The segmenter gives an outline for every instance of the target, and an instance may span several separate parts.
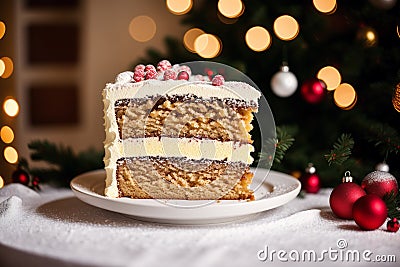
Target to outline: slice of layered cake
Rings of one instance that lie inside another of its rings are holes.
[[[258,107],[259,91],[244,82],[225,81],[221,75],[217,75],[211,80],[206,76],[192,75],[189,66],[172,65],[164,59],[155,67],[151,65],[138,65],[133,72],[128,71],[119,74],[114,83],[107,84],[103,92],[106,139],[104,143],[106,179],[105,196],[112,197],[201,200],[234,199],[253,199],[253,192],[248,188],[253,176],[249,167],[253,160],[250,154],[254,150],[249,132],[252,128],[251,122]]]

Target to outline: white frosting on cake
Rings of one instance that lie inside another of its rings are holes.
[[[160,80],[146,80],[138,83],[132,82],[133,73],[129,71],[121,73],[117,77],[115,83],[109,83],[103,91],[104,114],[106,138],[104,142],[105,152],[104,160],[106,173],[106,184],[105,195],[112,197],[118,197],[118,192],[117,181],[115,171],[117,167],[117,160],[124,157],[147,156],[184,157],[198,160],[203,159],[236,161],[240,161],[250,165],[253,160],[249,153],[255,150],[251,144],[242,144],[231,142],[224,142],[212,140],[198,140],[187,138],[178,139],[176,138],[146,138],[122,140],[119,139],[118,128],[114,107],[116,101],[122,99],[127,99],[142,98],[159,95],[164,96],[175,96],[191,94],[204,99],[210,99],[214,98],[239,100],[248,103],[257,104],[261,94],[260,92],[248,84],[240,82],[226,82],[220,86],[214,86],[209,82],[178,80],[158,81]]]
[[[214,86],[209,82],[193,82],[182,80],[170,80],[166,81],[152,80],[147,80],[137,83],[127,82],[130,72],[125,72],[116,77],[119,82],[107,84],[105,90],[111,101],[115,101],[119,99],[134,98],[141,98],[158,95],[167,96],[192,94],[205,99],[215,98],[224,99],[233,99],[257,103],[261,95],[260,92],[248,84],[240,82],[226,82],[221,86]]]

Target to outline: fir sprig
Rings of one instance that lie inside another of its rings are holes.
[[[30,172],[40,178],[44,182],[52,182],[64,186],[68,186],[71,179],[77,175],[90,170],[100,169],[104,167],[102,159],[104,154],[102,152],[91,149],[86,150],[76,154],[71,147],[61,145],[57,145],[46,140],[43,141],[39,140],[35,140],[28,144],[28,148],[32,151],[30,156],[33,161],[43,161],[49,164],[46,168],[31,168]]]
[[[370,126],[369,131],[369,141],[371,142],[382,151],[385,156],[386,161],[388,154],[392,153],[396,154],[400,153],[400,137],[397,131],[393,128],[388,125],[377,123]]]
[[[385,195],[383,199],[385,202],[387,207],[388,213],[388,217],[392,219],[395,218],[400,218],[400,208],[399,210],[400,204],[400,191],[397,192],[397,195],[396,193],[393,189],[391,192]]]
[[[338,165],[342,165],[350,156],[352,152],[351,152],[354,146],[354,141],[351,135],[352,134],[342,134],[337,140],[334,144],[332,149],[329,154],[324,155],[325,159],[327,160],[329,165],[333,164],[334,163]]]
[[[295,140],[293,136],[289,132],[288,127],[284,126],[276,126],[276,137],[266,140],[266,144],[267,149],[259,153],[259,162],[266,162],[267,167],[271,167],[273,163],[281,163],[287,151],[293,144]],[[272,160],[272,155],[274,149],[276,154]]]

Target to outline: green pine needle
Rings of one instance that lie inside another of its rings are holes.
[[[102,152],[91,149],[75,154],[71,147],[61,145],[57,145],[46,140],[43,141],[39,140],[35,140],[28,144],[28,148],[31,150],[31,159],[34,161],[42,161],[48,163],[48,168],[34,168],[30,169],[31,173],[39,177],[42,182],[52,182],[64,186],[68,186],[71,179],[80,174],[87,171],[104,168],[102,159],[104,154]]]
[[[278,126],[276,129],[276,138],[272,138],[266,141],[266,145],[267,149],[259,153],[259,162],[266,162],[267,166],[265,167],[271,167],[273,163],[281,163],[287,151],[293,144],[295,140],[291,134],[289,133],[290,129],[284,126],[280,127]],[[272,153],[275,148],[275,156],[273,159]]]
[[[330,166],[333,162],[334,163],[338,165],[342,165],[349,157],[354,146],[354,141],[350,134],[342,134],[334,144],[332,149],[329,154],[324,155],[325,158]]]
[[[400,208],[399,210],[400,204],[400,191],[396,194],[394,190],[392,190],[392,191],[384,196],[383,200],[385,201],[388,211],[388,217],[392,219],[395,218],[400,218]]]

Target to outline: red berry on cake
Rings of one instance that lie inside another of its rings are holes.
[[[166,70],[164,73],[164,77],[163,75],[164,80],[175,80],[177,76],[176,72],[171,69]]]
[[[133,79],[135,82],[139,82],[144,80],[144,76],[145,76],[144,70],[140,69],[139,69],[135,71],[133,75]]]
[[[190,77],[192,74],[190,67],[186,65],[181,65],[183,66],[179,66],[178,73],[183,71],[187,72],[187,73]]]
[[[177,79],[180,80],[189,80],[189,74],[185,71],[180,71],[178,74],[178,75]]]
[[[164,60],[160,61],[157,65],[157,71],[161,72],[162,71],[166,71],[166,70],[171,68],[172,67],[171,63],[167,60]]]
[[[224,84],[225,80],[223,76],[221,75],[215,75],[213,79],[212,80],[212,85],[216,86],[220,86]]]
[[[138,64],[140,65],[135,66],[134,71],[141,70],[143,70],[144,71],[145,69],[145,65],[141,64]]]
[[[145,78],[146,80],[151,79],[157,79],[157,76],[158,74],[155,67],[152,65],[147,65],[145,68]]]

